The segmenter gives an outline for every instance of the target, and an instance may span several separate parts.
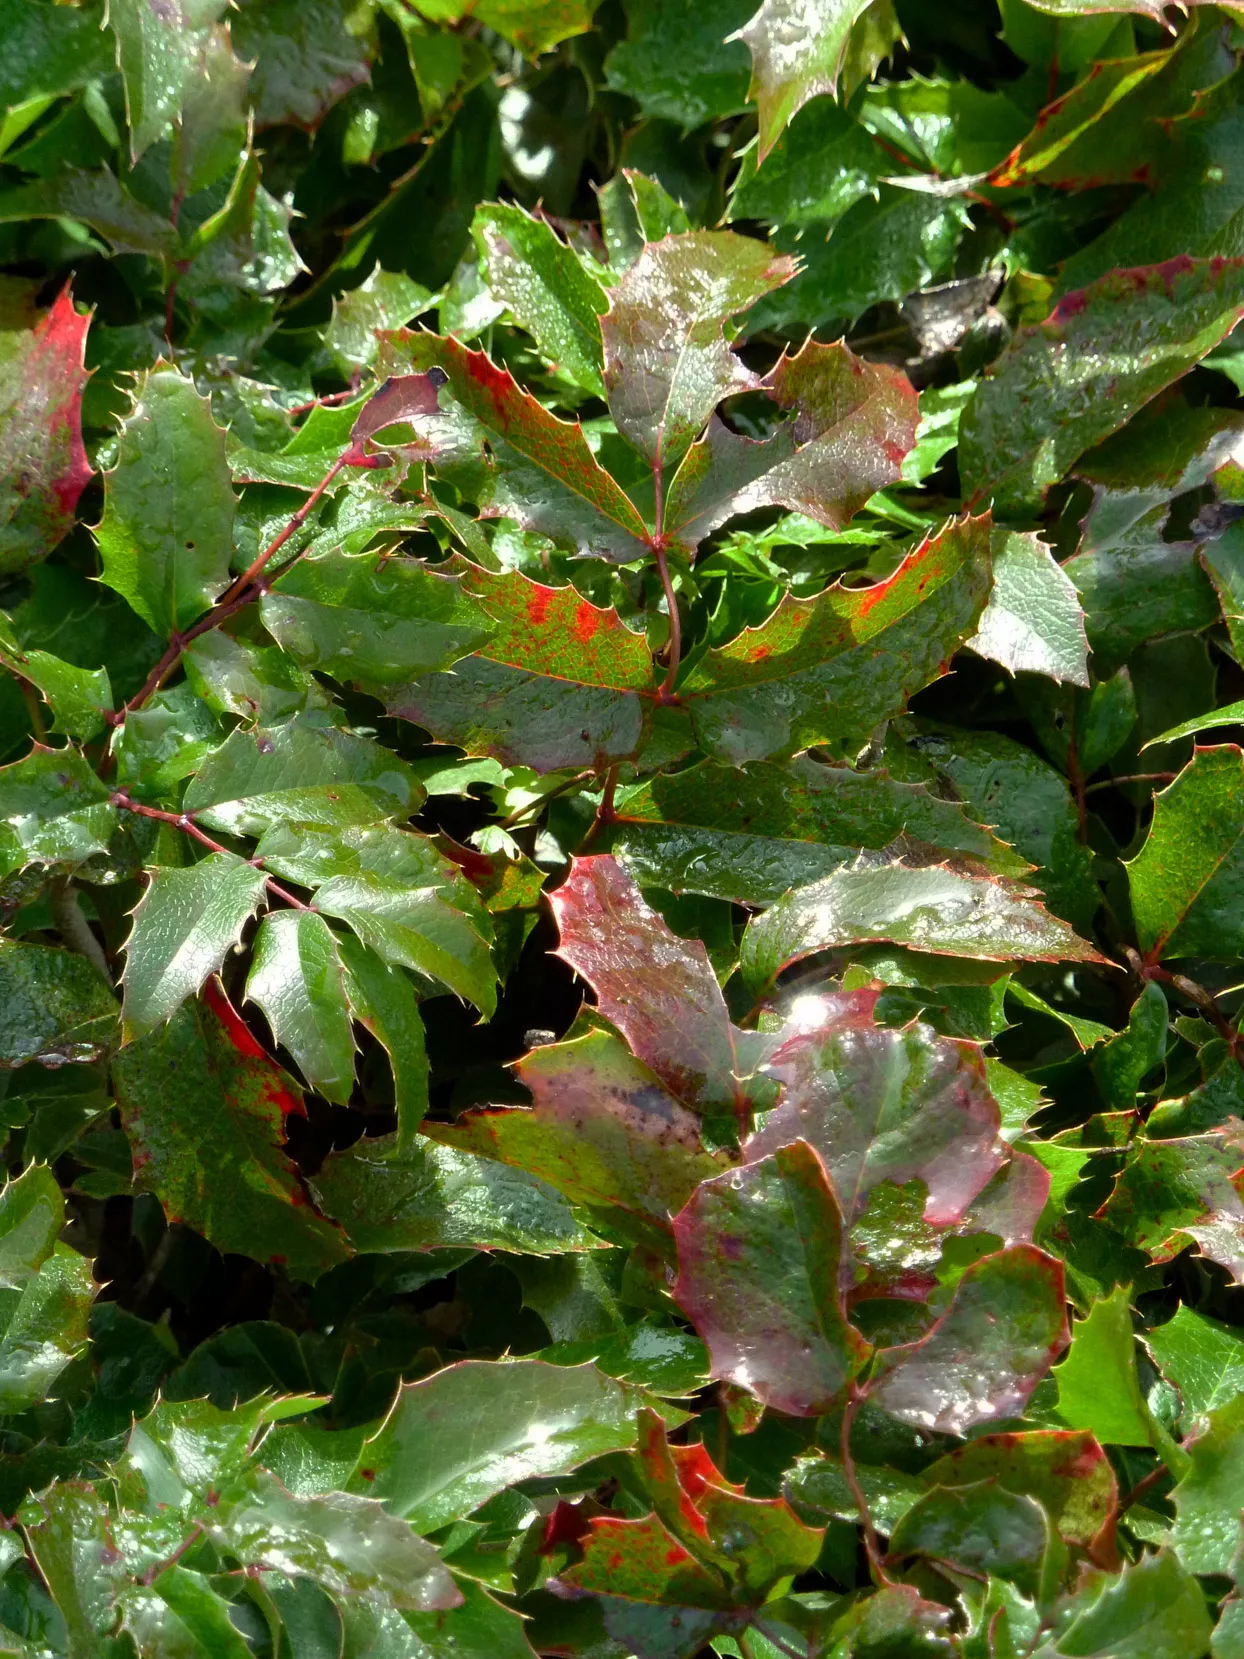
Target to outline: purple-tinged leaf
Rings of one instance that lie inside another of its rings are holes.
[[[751,1092],[746,1084],[761,1056],[764,1040],[734,1026],[702,941],[680,939],[646,903],[637,885],[615,858],[605,855],[575,859],[565,884],[550,896],[560,935],[558,953],[596,992],[600,1010],[625,1036],[633,1052],[683,1104],[701,1113],[727,1112],[745,1117]]]
[[[396,423],[413,423],[420,417],[426,419],[439,413],[439,387],[443,382],[428,374],[391,375],[365,404],[350,431],[351,444],[360,446],[386,428]]]
[[[805,1141],[797,1141],[760,1160],[703,1182],[674,1222],[680,1270],[673,1294],[710,1350],[712,1376],[740,1385],[774,1408],[797,1415],[821,1415],[836,1406],[870,1354],[869,1345],[847,1322],[840,1291],[844,1250],[842,1211],[820,1158]]]
[[[722,399],[757,382],[725,341],[725,322],[795,275],[795,262],[758,240],[733,233],[700,231],[675,235],[647,245],[609,295],[609,309],[600,324],[604,347],[604,385],[618,431],[660,472],[674,469]]]
[[[1244,315],[1244,260],[1178,258],[1161,265],[1114,271],[1062,299],[1045,322],[1023,326],[981,382],[960,426],[960,463],[965,497],[974,505],[992,499],[998,515],[1026,515],[1039,509],[1050,486],[1059,481],[1082,453],[1124,425],[1133,414],[1211,351]]]
[[[428,675],[388,697],[389,712],[433,730],[440,741],[457,743],[471,753],[492,755],[508,765],[527,765],[542,773],[575,766],[603,768],[636,754],[644,741],[653,695],[653,665],[643,635],[628,630],[614,610],[593,606],[571,586],[547,587],[516,572],[494,574],[460,560],[453,568],[461,573],[463,594],[478,602],[494,630],[486,645],[445,674]]]
[[[1080,1431],[1041,1430],[1028,1432],[982,1436],[942,1457],[924,1471],[922,1477],[930,1486],[959,1487],[992,1480],[1008,1491],[1037,1498],[1062,1537],[1069,1542],[1087,1547],[1113,1517],[1118,1503],[1117,1481],[1110,1462],[1093,1434]]]
[[[901,371],[859,358],[840,342],[826,346],[810,339],[794,357],[784,355],[758,386],[794,416],[768,440],[752,440],[735,435],[718,419],[713,419],[705,436],[691,447],[669,486],[662,525],[666,538],[690,550],[727,519],[766,506],[781,505],[838,529],[877,491],[899,480],[904,459],[914,444],[920,417],[916,392]]]
[[[920,1341],[887,1351],[879,1357],[881,1380],[870,1388],[870,1397],[896,1417],[923,1429],[962,1434],[975,1425],[1021,1415],[1031,1394],[1068,1341],[1062,1263],[1031,1245],[1020,1245],[983,1258],[965,1271],[948,1309]]]
[[[1203,1255],[1225,1267],[1233,1283],[1244,1285],[1244,1126],[1235,1118],[1204,1135],[1141,1143],[1132,1150],[1109,1198],[1096,1214],[1157,1262],[1167,1262],[1192,1240]]]
[[[759,10],[739,34],[751,50],[753,66],[749,97],[759,104],[759,162],[763,162],[787,125],[802,106],[817,95],[835,93],[844,64],[852,29],[872,0],[764,0]]]
[[[341,1233],[312,1209],[282,1148],[286,1116],[305,1112],[297,1086],[261,1049],[214,979],[207,986],[204,998],[180,1009],[165,1026],[122,1049],[113,1062],[118,1104],[134,1152],[134,1184],[160,1198],[170,1222],[182,1222],[201,1233],[220,1250],[283,1263],[294,1278],[312,1280],[350,1254]]]
[[[723,1164],[703,1147],[698,1119],[668,1093],[655,1076],[613,1034],[598,1030],[573,1041],[536,1049],[517,1065],[519,1078],[534,1097],[531,1108],[491,1108],[469,1111],[451,1126],[425,1122],[425,1133],[443,1144],[498,1159],[540,1177],[578,1204],[629,1211],[666,1229],[701,1180],[718,1173]]]
[[[946,672],[954,652],[975,629],[988,596],[990,581],[990,521],[988,517],[957,519],[913,550],[889,578],[864,589],[837,584],[809,601],[787,596],[765,624],[704,655],[678,688],[703,749],[735,765],[830,742],[864,744],[879,722],[902,712],[910,695]]]
[[[81,402],[87,376],[83,357],[90,316],[76,312],[67,286],[58,296],[50,310],[38,316],[22,308],[21,315],[4,315],[0,343],[0,575],[14,575],[45,558],[72,527],[79,498],[92,474],[81,436]]]

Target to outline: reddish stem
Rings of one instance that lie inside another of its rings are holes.
[[[663,704],[673,700],[674,685],[679,671],[681,651],[681,623],[678,605],[663,546],[658,538],[653,545],[653,552],[665,595],[669,617],[669,638],[667,647],[668,657],[666,674],[657,694],[657,700]]]
[[[859,1482],[850,1447],[850,1433],[859,1407],[866,1395],[853,1386],[843,1414],[840,1446],[845,1478],[853,1500],[860,1515],[866,1552],[874,1581],[883,1586],[891,1582],[885,1569],[877,1535],[865,1495]]]
[[[172,812],[148,806],[132,799],[125,791],[117,790],[110,797],[111,804],[125,811],[170,824],[214,852],[232,854],[231,850],[202,830],[191,814]],[[294,909],[310,911],[315,908],[299,899],[269,875],[265,875],[268,891]],[[252,858],[244,861],[258,868],[261,861]]]

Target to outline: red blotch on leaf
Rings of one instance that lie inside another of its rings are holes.
[[[218,978],[214,975],[206,982],[203,992],[204,1000],[220,1022],[232,1046],[245,1057],[265,1061],[272,1071],[272,1080],[264,1083],[265,1097],[279,1109],[283,1117],[293,1114],[306,1116],[306,1109],[302,1100],[290,1092],[281,1081],[281,1073],[229,1001]],[[295,1203],[302,1196],[295,1193]]]
[[[578,1505],[559,1500],[554,1510],[546,1517],[538,1550],[539,1555],[548,1555],[564,1545],[577,1546],[590,1530],[589,1524]]]

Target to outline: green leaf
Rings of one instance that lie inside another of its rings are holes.
[[[563,1369],[530,1359],[493,1362],[467,1361],[446,1368],[421,1381],[404,1385],[380,1429],[363,1444],[349,1487],[379,1499],[391,1513],[407,1518],[419,1532],[429,1533],[468,1513],[516,1482],[568,1472],[594,1457],[635,1445],[635,1411],[645,1401],[642,1393],[605,1377],[591,1365]]]
[[[65,1201],[55,1178],[46,1166],[31,1164],[18,1178],[9,1180],[0,1191],[0,1285],[7,1289],[20,1289],[30,1276],[38,1272],[55,1251],[58,1235],[65,1224]]]
[[[1191,1466],[1170,1495],[1177,1513],[1171,1539],[1186,1566],[1194,1573],[1228,1574],[1240,1540],[1239,1484],[1244,1472],[1244,1397],[1237,1397],[1208,1412],[1205,1426],[1186,1447]]]
[[[259,129],[289,123],[313,130],[334,102],[369,76],[369,55],[366,39],[352,29],[353,19],[331,0],[243,0],[233,24],[234,44],[241,59],[256,62],[251,84],[255,123]]]
[[[378,742],[341,729],[308,712],[273,727],[236,728],[223,745],[204,761],[187,790],[182,805],[209,826],[229,833],[259,835],[276,823],[288,822],[329,826],[365,825],[408,815],[422,803],[423,792],[407,765]]]
[[[23,651],[0,614],[0,663],[37,689],[54,714],[53,727],[79,742],[86,742],[100,734],[106,727],[105,711],[111,711],[113,700],[109,674],[106,669],[91,670],[79,667],[45,651]]]
[[[41,1266],[18,1288],[0,1289],[0,1410],[6,1414],[21,1412],[48,1399],[59,1376],[72,1359],[85,1347],[88,1333],[87,1319],[96,1290],[89,1263],[66,1244],[57,1244]]]
[[[1075,1323],[1069,1353],[1053,1373],[1058,1389],[1058,1414],[1070,1427],[1091,1432],[1101,1444],[1148,1447],[1153,1441],[1152,1420],[1141,1393],[1136,1367],[1135,1340],[1130,1309],[1131,1287],[1119,1285],[1108,1297],[1095,1300],[1086,1318]]]
[[[748,926],[741,948],[741,969],[748,984],[757,991],[772,984],[785,967],[810,954],[863,942],[885,940],[930,953],[999,961],[1102,961],[1097,952],[1036,900],[1031,888],[950,864],[917,868],[890,861],[867,866],[862,859],[859,867],[843,869],[806,888],[788,894]]]
[[[256,912],[265,891],[266,877],[251,865],[231,853],[218,852],[187,868],[164,867],[153,870],[146,890],[133,913],[133,924],[126,946],[123,1017],[126,1040],[145,1035],[170,1018],[188,997],[194,996],[208,978],[219,970],[228,952],[239,943],[245,925]]]
[[[354,1084],[354,1045],[345,986],[345,973],[334,935],[323,918],[309,911],[284,911],[266,914],[257,933],[246,990],[247,998],[262,1007],[276,1042],[288,1050],[311,1087],[331,1101],[347,1104]]]
[[[866,130],[833,100],[819,98],[800,111],[760,166],[753,153],[745,156],[731,195],[730,212],[734,219],[759,218],[775,224],[802,226],[837,221],[855,202],[872,193],[880,176],[892,167]]]
[[[159,259],[175,257],[179,238],[170,222],[125,189],[112,172],[68,169],[56,173],[53,178],[0,191],[0,222],[17,222],[33,219],[68,218],[88,226],[107,240],[115,254],[133,253]]]
[[[630,875],[610,856],[574,859],[568,878],[551,897],[560,937],[558,953],[595,990],[601,1014],[621,1031],[639,1062],[651,1069],[676,1099],[704,1115],[724,1114],[744,1120],[755,1085],[749,1083],[763,1052],[755,1036],[734,1026],[702,942],[681,940],[647,904]]]
[[[1007,1435],[983,1436],[941,1457],[923,1472],[929,1486],[969,1487],[978,1482],[996,1482],[1001,1489],[1034,1497],[1042,1505],[1062,1538],[1087,1547],[1114,1516],[1118,1497],[1114,1470],[1096,1438],[1086,1433],[1040,1430]]]
[[[989,520],[985,518],[956,521],[912,551],[889,578],[866,588],[832,587],[816,598],[804,601],[787,595],[763,627],[746,630],[730,644],[708,652],[680,683],[701,746],[715,757],[737,764],[830,742],[863,744],[879,722],[902,711],[909,696],[940,675],[953,652],[974,630],[986,600],[989,580]]]
[[[73,868],[105,850],[116,823],[116,809],[110,804],[109,792],[76,749],[50,749],[37,744],[25,758],[0,769],[0,875],[7,875],[29,864]]]
[[[1119,1111],[1131,1111],[1141,1082],[1165,1057],[1169,1016],[1166,999],[1157,983],[1149,982],[1131,1010],[1127,1028],[1095,1051],[1092,1062],[1093,1075],[1109,1109]]]
[[[345,987],[351,1016],[368,1030],[388,1053],[393,1080],[398,1145],[405,1150],[428,1108],[428,1066],[423,1027],[414,986],[400,968],[389,966],[350,935],[335,937],[337,951],[345,971]]]
[[[110,0],[108,18],[117,42],[117,59],[125,89],[132,158],[136,161],[161,136],[180,113],[182,103],[210,31],[224,10],[221,0],[178,0],[174,7],[157,6],[150,0]]]
[[[774,255],[766,244],[728,232],[690,232],[648,245],[609,294],[609,309],[601,324],[604,352],[604,381],[611,411],[619,431],[656,470],[672,474],[722,398],[748,387],[753,380],[726,342],[724,324],[795,274],[793,260]]]
[[[897,1418],[920,1427],[961,1434],[972,1425],[1021,1415],[1032,1391],[1066,1344],[1067,1337],[1062,1264],[1031,1245],[1020,1245],[986,1256],[968,1267],[958,1283],[948,1309],[920,1341],[885,1351],[879,1358],[879,1381],[871,1389],[872,1398]]]
[[[1153,821],[1141,851],[1126,865],[1138,943],[1151,960],[1174,956],[1203,956],[1231,960],[1240,956],[1239,930],[1235,920],[1244,876],[1244,755],[1237,746],[1224,745],[1198,750],[1173,783],[1156,795]]]
[[[77,503],[92,473],[81,438],[81,403],[87,376],[83,358],[90,317],[76,313],[67,285],[47,312],[40,314],[7,293],[0,295],[0,476],[0,574],[12,575],[46,557],[73,526]]]
[[[1165,1375],[1178,1387],[1183,1403],[1185,1421],[1202,1416],[1244,1394],[1244,1340],[1231,1327],[1204,1316],[1185,1304],[1178,1308],[1174,1318],[1146,1333],[1146,1342]]]
[[[1079,1611],[1054,1644],[1050,1652],[1087,1659],[1185,1659],[1192,1654],[1205,1654],[1211,1635],[1211,1621],[1202,1590],[1173,1550],[1165,1549],[1154,1555],[1146,1554],[1116,1577],[1104,1577],[1091,1585],[1084,1596],[1089,1605]]]
[[[890,1537],[888,1553],[896,1557],[917,1556],[950,1563],[961,1570],[999,1577],[1016,1585],[1024,1594],[1035,1597],[1041,1588],[1042,1567],[1047,1547],[1047,1518],[1040,1504],[1030,1497],[988,1482],[958,1490],[935,1489],[916,1502],[901,1518]]]
[[[1113,273],[1064,298],[1045,323],[1024,325],[982,381],[961,423],[960,461],[965,493],[975,504],[991,496],[1000,515],[1020,515],[1039,509],[1047,491],[1085,450],[1122,426],[1135,412],[1214,348],[1244,314],[1244,263],[1180,258],[1163,265]]]
[[[836,92],[852,29],[867,7],[869,0],[764,0],[760,10],[739,33],[752,54],[753,68],[749,95],[759,106],[759,157],[762,162],[799,109],[816,95]]]
[[[1154,1261],[1169,1261],[1192,1239],[1204,1255],[1226,1267],[1232,1283],[1244,1283],[1244,1203],[1236,1184],[1244,1150],[1244,1134],[1237,1119],[1229,1118],[1224,1126],[1204,1134],[1138,1144],[1130,1154],[1106,1203],[1098,1213],[1128,1240],[1148,1252]]]
[[[533,337],[543,356],[572,382],[599,397],[604,397],[603,364],[600,317],[609,304],[604,290],[566,244],[559,239],[546,219],[532,217],[517,206],[495,203],[478,208],[472,229],[492,294],[507,308],[515,322]]]
[[[572,1203],[625,1210],[667,1229],[671,1215],[680,1210],[700,1181],[719,1172],[720,1165],[702,1144],[698,1118],[667,1094],[657,1079],[611,1032],[597,1031],[569,1042],[536,1049],[518,1064],[518,1075],[534,1099],[531,1109],[487,1109],[468,1112],[451,1127],[428,1122],[426,1132],[446,1146],[495,1158],[536,1175],[562,1192]]]
[[[136,1184],[159,1197],[169,1215],[198,1230],[222,1251],[284,1261],[293,1276],[310,1279],[346,1258],[347,1250],[340,1233],[308,1206],[294,1172],[281,1149],[286,1115],[304,1110],[295,1086],[262,1051],[213,981],[203,999],[180,1009],[164,1027],[125,1047],[114,1060],[114,1074],[123,1123],[135,1150]]]
[[[91,1062],[103,1057],[116,1042],[118,1008],[109,988],[94,967],[81,955],[20,940],[0,940],[0,1070],[33,1062],[50,1067]]]
[[[1157,737],[1149,739],[1143,747],[1148,748],[1202,732],[1244,722],[1244,702],[1238,702],[1210,710],[1163,732]]]
[[[451,675],[430,676],[387,697],[389,712],[420,724],[475,754],[493,755],[508,765],[528,765],[540,772],[587,766],[603,767],[638,753],[648,728],[654,665],[643,636],[626,627],[613,609],[594,606],[572,586],[554,587],[540,584],[519,573],[494,574],[462,563],[464,591],[479,603],[494,630],[483,650],[456,664]]]
[[[102,580],[121,594],[157,634],[182,630],[197,619],[228,586],[235,500],[225,453],[225,434],[214,422],[209,401],[198,394],[193,382],[171,368],[158,368],[141,377],[129,418],[124,422],[115,467],[105,475],[105,513],[96,533],[102,560]]]
[[[402,327],[413,317],[431,306],[434,297],[429,290],[400,272],[386,271],[377,264],[368,277],[358,286],[334,298],[332,319],[324,333],[325,344],[333,354],[339,367],[349,373],[360,368],[370,368],[375,362],[379,346],[377,330]]]
[[[702,1183],[674,1222],[680,1271],[673,1293],[710,1349],[713,1377],[738,1383],[774,1409],[802,1416],[823,1414],[838,1404],[869,1356],[869,1344],[848,1324],[838,1287],[843,1267],[843,1217],[821,1160],[805,1141],[796,1141],[759,1160]]]
[[[975,635],[966,643],[971,650],[1015,673],[1026,671],[1087,687],[1089,683],[1084,615],[1072,579],[1057,562],[1049,548],[1033,534],[997,530],[992,543],[993,588]]]
[[[1001,873],[1025,874],[1026,866],[967,817],[963,807],[934,795],[921,785],[900,782],[881,771],[856,772],[798,757],[788,763],[755,762],[737,769],[706,762],[676,773],[660,773],[619,795],[614,823],[602,838],[644,884],[753,904],[770,903],[854,860],[860,848],[879,851],[905,839],[980,859]]]
[[[748,54],[742,42],[731,37],[731,30],[743,27],[751,9],[749,0],[708,0],[626,0],[627,38],[612,49],[604,65],[609,88],[635,98],[646,115],[678,123],[689,132],[716,117],[742,113],[748,98]]]
[[[353,1247],[362,1253],[464,1248],[541,1255],[595,1248],[596,1240],[576,1221],[565,1198],[537,1177],[489,1159],[417,1138],[403,1149],[393,1136],[374,1141],[362,1140],[343,1152],[333,1152],[308,1184],[323,1212],[340,1224]]]
[[[270,635],[299,662],[346,681],[370,687],[386,687],[435,669],[445,668],[483,643],[490,631],[486,620],[451,578],[429,572],[413,559],[393,558],[378,563],[374,553],[347,554],[337,550],[303,557],[262,596],[259,613]]]

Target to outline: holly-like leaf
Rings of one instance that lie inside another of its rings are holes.
[[[354,1084],[354,1044],[347,1001],[344,969],[332,931],[322,917],[312,912],[287,910],[266,914],[256,935],[252,965],[247,982],[247,998],[262,1007],[276,1041],[289,1051],[309,1084],[328,1099],[347,1104]]]
[[[1053,1652],[1067,1654],[1111,1655],[1111,1659],[1183,1659],[1184,1655],[1207,1650],[1211,1634],[1211,1620],[1202,1589],[1175,1551],[1166,1547],[1156,1554],[1145,1554],[1115,1579],[1090,1586],[1083,1599],[1085,1603],[1061,1634]]]
[[[1064,298],[1045,322],[1023,326],[981,383],[960,425],[960,463],[966,494],[974,504],[991,498],[999,515],[1023,515],[1039,508],[1050,485],[1058,481],[1080,454],[1122,426],[1135,412],[1209,352],[1244,316],[1244,262],[1179,258],[1162,265],[1115,272]]]
[[[388,1053],[393,1080],[399,1149],[406,1147],[427,1110],[429,1070],[423,1029],[414,984],[400,968],[389,965],[352,936],[335,936],[336,947],[345,971],[345,988],[351,1016],[371,1032]]]
[[[47,556],[72,526],[78,501],[92,473],[81,436],[81,402],[86,379],[84,353],[90,317],[76,312],[67,286],[58,296],[50,310],[40,315],[7,300],[0,312],[0,477],[0,574],[16,574]]]
[[[737,764],[830,742],[863,744],[879,721],[901,712],[909,696],[942,673],[954,650],[973,632],[985,603],[989,584],[989,522],[987,518],[958,520],[911,552],[891,577],[868,588],[832,587],[813,600],[786,598],[763,627],[747,630],[730,644],[708,652],[679,685],[702,747],[715,757]]]
[[[776,1409],[798,1415],[821,1415],[837,1405],[870,1354],[869,1344],[847,1322],[840,1292],[844,1250],[842,1213],[819,1156],[802,1139],[758,1160],[702,1183],[674,1222],[680,1272],[673,1293],[710,1349],[712,1376],[737,1383]]]
[[[935,1489],[918,1500],[901,1518],[890,1537],[888,1557],[923,1557],[950,1563],[962,1570],[1006,1580],[1034,1598],[1041,1587],[1041,1571],[1047,1548],[1047,1518],[1040,1504],[1028,1496],[990,1482],[970,1488]]]
[[[225,453],[225,434],[213,420],[210,404],[176,369],[162,367],[143,375],[121,434],[116,466],[105,475],[105,513],[96,533],[102,560],[102,579],[124,597],[143,620],[159,634],[182,629],[197,619],[228,585],[236,501]]]
[[[245,925],[255,913],[265,891],[266,877],[238,856],[221,851],[185,868],[159,867],[152,872],[148,885],[133,913],[133,924],[126,946],[123,1016],[126,1039],[144,1036],[170,1018],[187,998],[193,997],[240,939]]]
[[[426,1124],[426,1132],[443,1145],[496,1158],[542,1178],[578,1204],[629,1211],[665,1229],[702,1179],[717,1174],[722,1165],[703,1146],[698,1117],[667,1093],[654,1074],[613,1035],[600,1030],[566,1043],[538,1048],[518,1064],[518,1076],[534,1098],[531,1108],[492,1108],[468,1112],[453,1125]]]
[[[81,743],[90,741],[106,728],[106,711],[111,712],[113,700],[108,670],[81,668],[46,651],[23,651],[0,613],[0,664],[36,688],[52,712],[54,729]]]
[[[80,955],[22,940],[0,940],[0,1070],[33,1062],[55,1068],[67,1063],[83,1064],[103,1057],[116,1041],[118,1009],[114,997],[98,971]]]
[[[1185,1422],[1204,1415],[1244,1393],[1244,1340],[1229,1326],[1203,1315],[1185,1304],[1179,1307],[1173,1319],[1146,1333],[1146,1342],[1165,1375],[1178,1389],[1183,1403]]]
[[[125,90],[132,158],[136,161],[163,133],[180,112],[181,104],[213,25],[217,23],[224,9],[221,0],[177,0],[173,6],[156,5],[152,0],[111,0],[108,19],[116,39],[117,59]]]
[[[872,1387],[872,1398],[893,1415],[916,1426],[960,1434],[973,1425],[1021,1415],[1031,1393],[1066,1344],[1068,1338],[1062,1263],[1031,1245],[1019,1245],[983,1258],[965,1270],[947,1311],[918,1342],[886,1351],[881,1358],[880,1381]]]
[[[1239,1485],[1244,1475],[1244,1397],[1237,1397],[1208,1412],[1205,1426],[1187,1445],[1190,1468],[1170,1494],[1177,1513],[1171,1539],[1185,1565],[1194,1573],[1228,1574],[1240,1541]]]
[[[492,755],[509,765],[527,765],[540,772],[586,766],[604,767],[638,753],[648,728],[654,677],[652,659],[642,635],[627,629],[614,610],[593,605],[570,586],[551,588],[514,571],[500,576],[463,563],[459,566],[465,592],[478,603],[493,629],[484,649],[455,665],[452,674],[430,676],[387,697],[389,712],[422,725],[473,753]]]
[[[370,54],[365,34],[352,30],[350,18],[331,0],[244,0],[233,23],[234,42],[241,58],[256,65],[252,79],[252,100],[258,129],[288,123],[314,130],[335,102],[368,78]]]
[[[373,552],[353,556],[335,551],[302,558],[264,594],[259,611],[269,634],[297,660],[350,683],[370,687],[386,687],[430,671],[447,667],[488,638],[489,624],[452,578],[428,572],[417,561],[398,558],[378,562]]]
[[[996,530],[992,556],[994,584],[975,635],[966,643],[971,650],[1015,673],[1026,671],[1087,687],[1089,683],[1084,615],[1072,579],[1057,562],[1048,547],[1033,534]]]
[[[0,769],[0,874],[6,875],[29,864],[74,868],[94,855],[104,853],[116,823],[116,810],[110,803],[109,792],[76,749],[52,749],[36,744],[25,758]]]
[[[930,953],[1000,961],[1102,961],[1097,952],[1038,902],[1032,888],[950,864],[914,868],[898,863],[868,864],[862,859],[859,867],[843,869],[802,890],[790,893],[749,925],[741,950],[741,969],[749,985],[759,990],[772,984],[783,968],[810,954],[867,941],[885,940]]]
[[[532,336],[549,363],[582,389],[603,397],[601,317],[608,304],[605,291],[566,244],[559,239],[546,219],[533,217],[512,204],[491,203],[478,210],[472,228],[486,271],[490,291],[509,311],[515,322]]]
[[[1064,1540],[1088,1547],[1115,1514],[1119,1494],[1113,1468],[1097,1440],[1089,1433],[1042,1430],[1021,1433],[982,1436],[938,1459],[922,1473],[928,1485],[947,1487],[971,1486],[983,1481],[996,1482],[1003,1490],[1036,1498]]]
[[[158,259],[174,257],[178,250],[178,236],[170,221],[125,189],[114,173],[105,168],[91,171],[70,168],[55,173],[52,178],[0,191],[0,223],[66,217],[79,222],[98,232],[111,246],[115,254],[134,253]]]
[[[1152,1420],[1141,1392],[1136,1365],[1136,1348],[1130,1306],[1130,1286],[1119,1285],[1109,1296],[1095,1300],[1086,1318],[1075,1323],[1068,1355],[1054,1371],[1058,1392],[1058,1413],[1070,1426],[1092,1433],[1100,1443],[1128,1446],[1149,1446],[1153,1439]]]
[[[41,1264],[18,1288],[0,1289],[0,1410],[7,1414],[20,1413],[43,1402],[52,1395],[56,1381],[71,1360],[85,1348],[88,1334],[88,1315],[96,1290],[89,1263],[66,1244],[57,1243]],[[42,1232],[41,1218],[33,1213],[28,1219]]]
[[[767,244],[729,232],[690,232],[647,245],[609,295],[609,309],[601,324],[604,349],[604,381],[610,407],[619,431],[659,473],[674,470],[723,398],[756,382],[727,344],[723,330],[727,321],[795,274],[794,261],[774,254]]]
[[[1152,959],[1175,956],[1206,956],[1229,960],[1239,957],[1241,946],[1235,918],[1244,874],[1244,753],[1234,745],[1198,749],[1174,782],[1155,797],[1154,817],[1146,841],[1127,868],[1138,941]]]
[[[636,1059],[653,1071],[675,1098],[702,1114],[746,1115],[750,1096],[749,1079],[762,1055],[756,1037],[734,1026],[702,942],[681,940],[648,905],[632,879],[614,858],[605,855],[574,860],[567,880],[551,897],[560,936],[559,953],[594,989],[602,1013],[624,1034]]]
[[[999,873],[1024,874],[1027,866],[966,816],[964,808],[917,785],[898,781],[879,769],[861,773],[799,757],[784,764],[757,762],[736,769],[708,762],[674,773],[660,773],[618,796],[615,819],[602,837],[642,883],[752,904],[772,903],[790,889],[802,887],[853,861],[861,848],[879,851],[897,844],[919,843],[982,860]]]
[[[351,1489],[379,1499],[391,1513],[407,1518],[418,1532],[429,1533],[472,1511],[495,1494],[518,1481],[564,1473],[595,1457],[635,1445],[637,1408],[646,1402],[643,1393],[605,1377],[594,1366],[556,1367],[535,1359],[492,1362],[466,1361],[402,1387],[384,1423],[363,1445],[349,1483]]]
[[[679,123],[686,132],[697,129],[716,117],[743,112],[748,98],[748,54],[742,42],[730,36],[730,30],[743,26],[752,9],[749,0],[735,0],[710,8],[695,0],[627,0],[627,38],[613,48],[604,65],[609,88],[635,98],[647,115]]]
[[[739,35],[747,44],[754,62],[749,96],[759,104],[759,158],[762,162],[800,107],[819,94],[835,94],[853,27],[867,8],[870,0],[766,0]]]
[[[1233,1283],[1244,1283],[1244,1197],[1240,1192],[1240,1171],[1244,1161],[1244,1133],[1238,1120],[1230,1119],[1225,1126],[1205,1134],[1139,1144],[1130,1154],[1110,1196],[1097,1214],[1158,1262],[1170,1260],[1192,1240],[1202,1254],[1226,1267]]]
[[[332,1153],[308,1184],[324,1213],[340,1224],[354,1248],[362,1253],[464,1248],[541,1255],[595,1248],[597,1241],[574,1217],[567,1201],[553,1188],[535,1176],[484,1157],[418,1138],[402,1149],[393,1138],[360,1142],[343,1152]]]
[[[347,1257],[347,1249],[340,1233],[311,1209],[281,1148],[286,1115],[304,1110],[293,1082],[264,1053],[213,981],[202,999],[178,1010],[167,1025],[128,1045],[114,1060],[114,1074],[123,1123],[134,1147],[137,1185],[158,1195],[169,1217],[195,1228],[223,1251],[284,1262],[295,1277],[311,1279]]]

